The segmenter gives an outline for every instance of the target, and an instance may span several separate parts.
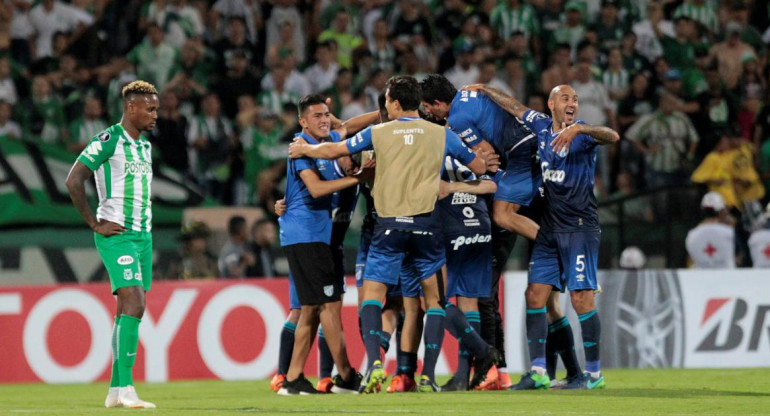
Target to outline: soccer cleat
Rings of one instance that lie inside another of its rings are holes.
[[[282,386],[283,383],[285,379],[285,375],[280,374],[276,374],[272,379],[270,385],[270,389],[275,392],[278,392]]]
[[[119,387],[110,387],[107,396],[105,400],[105,408],[123,407],[118,397],[119,393]]]
[[[469,387],[467,376],[466,378],[453,376],[445,385],[441,386],[441,391],[467,391]]]
[[[118,394],[118,399],[122,407],[126,408],[143,409],[152,409],[156,408],[156,405],[150,402],[142,401],[144,400],[139,399],[134,386],[127,386],[125,387],[120,387]]]
[[[534,371],[529,372],[524,374],[519,382],[511,387],[511,390],[527,390],[548,389],[550,386],[550,380],[547,374],[541,375]]]
[[[492,366],[487,372],[484,378],[475,388],[475,390],[482,391],[487,391],[498,390],[498,376],[499,378],[498,372],[496,366]]]
[[[334,385],[334,380],[330,377],[324,377],[326,378],[319,379],[318,384],[317,382],[316,390],[320,393],[330,393],[332,388]]]
[[[492,367],[496,365],[499,360],[499,354],[496,348],[489,345],[488,344],[484,355],[476,357],[474,361],[473,370],[474,374],[469,387],[473,389],[480,385]],[[497,372],[495,368],[495,375]]]
[[[363,377],[359,387],[359,393],[363,393],[367,394],[381,391],[380,390],[381,384],[385,378],[385,374],[381,360],[376,360]]]
[[[319,392],[315,389],[310,381],[301,373],[298,378],[292,381],[285,379],[282,384],[282,386],[277,393],[284,396],[300,395],[304,395],[319,394]]]
[[[565,378],[557,381],[553,380],[551,382],[551,389],[585,389],[584,375],[581,373],[568,378]]]
[[[501,371],[503,372],[498,371],[498,389],[502,390],[506,390],[513,386],[510,377],[510,375],[505,371]]]
[[[391,380],[391,382],[386,391],[389,393],[417,392],[417,385],[413,377],[403,374],[400,375],[395,375]]]
[[[602,389],[606,387],[606,384],[603,376],[600,372],[599,377],[594,377],[588,372],[584,372],[585,385],[587,389]]]
[[[419,392],[440,392],[443,390],[437,384],[426,375],[422,375],[419,383],[418,388]]]
[[[359,373],[355,372],[349,381],[345,381],[340,374],[335,376],[333,380],[333,384],[329,391],[336,394],[357,394],[360,392],[358,390],[362,380],[363,376]]]

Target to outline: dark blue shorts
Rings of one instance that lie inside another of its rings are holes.
[[[471,298],[481,298],[490,296],[492,273],[492,256],[491,233],[484,234],[444,236],[447,264],[447,275],[448,286],[445,292],[448,298],[459,296]]]
[[[533,164],[532,155],[528,149],[518,149],[518,148],[508,154],[508,161],[504,172],[497,181],[497,189],[493,199],[517,204],[523,206],[529,206],[535,196],[542,181],[539,168]]]
[[[373,232],[373,228],[362,228],[359,249],[357,255],[355,267],[355,273],[356,285],[359,289],[363,284],[363,276],[371,243]],[[386,297],[401,297],[402,293],[400,284],[393,286],[388,286],[388,289]]]
[[[379,225],[375,228],[362,279],[383,283],[391,287],[400,284],[403,296],[416,297],[415,288],[419,291],[421,281],[436,273],[445,262],[445,255],[440,236],[431,231],[409,231],[395,230]]]
[[[601,230],[557,233],[544,231],[541,229],[537,237],[530,261],[528,281],[532,283],[539,283],[553,285],[562,292],[566,289],[571,291],[580,290],[595,290],[597,286],[597,265]]]

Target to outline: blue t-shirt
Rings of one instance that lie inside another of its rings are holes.
[[[453,193],[438,202],[437,206],[440,213],[443,235],[447,238],[462,235],[473,236],[473,232],[487,237],[491,230],[491,225],[487,203],[483,196],[464,193]],[[486,175],[478,177],[469,169],[450,156],[446,156],[442,176],[442,180],[449,182],[465,182],[479,179],[490,180]]]
[[[287,210],[279,219],[281,246],[302,243],[320,242],[330,244],[332,222],[331,218],[332,194],[317,198],[313,198],[300,176],[301,171],[307,169],[317,169],[322,180],[333,180],[338,178],[337,173],[338,168],[334,160],[315,159],[307,157],[294,159],[289,158],[287,164],[287,180],[285,199]],[[310,144],[320,143],[305,133],[295,135],[303,138]],[[332,132],[330,139],[335,142],[340,140],[338,132]]]
[[[438,215],[426,214],[406,219],[402,218],[387,218],[377,217],[377,223],[382,226],[386,226],[393,229],[414,230],[434,229],[439,226],[438,222]],[[462,164],[467,165],[475,159],[475,154],[462,141],[455,133],[448,129],[444,129],[446,133],[446,142],[444,156],[451,156]],[[353,154],[368,150],[374,150],[372,139],[371,125],[346,141],[347,149]],[[410,121],[420,119],[416,117],[401,117],[396,121]],[[443,163],[440,171],[444,172],[445,168]]]
[[[501,158],[501,163],[504,169],[507,162],[508,153],[514,148],[523,150],[528,146],[521,146],[522,142],[530,141],[532,132],[518,119],[504,110],[486,95],[473,91],[462,91],[457,92],[452,102],[447,122],[450,128],[459,135],[466,145],[472,148],[484,140],[490,143]]]
[[[541,226],[545,230],[555,232],[567,232],[599,229],[596,198],[593,192],[594,188],[597,147],[597,143],[592,137],[582,134],[577,135],[571,143],[566,154],[557,154],[550,143],[559,135],[553,132],[551,117],[529,109],[524,115],[524,122],[537,136],[543,183],[545,189],[546,207]],[[581,120],[577,120],[577,124],[586,124]]]

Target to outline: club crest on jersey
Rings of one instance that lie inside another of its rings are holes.
[[[100,133],[97,137],[99,141],[104,142],[106,142],[110,140],[111,136],[107,131]]]
[[[124,269],[124,271],[123,278],[126,280],[130,280],[133,278],[133,274],[131,269],[127,268],[128,269]]]
[[[125,256],[122,256],[117,259],[117,263],[120,265],[129,265],[133,263],[134,261],[133,257],[128,255],[123,255]]]
[[[325,285],[323,289],[324,293],[327,297],[331,297],[334,293],[334,286],[332,285]]]

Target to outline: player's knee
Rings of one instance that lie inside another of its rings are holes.
[[[551,322],[555,321],[561,318],[564,314],[561,308],[558,295],[552,295],[548,298],[547,309],[547,313],[548,321]],[[553,293],[558,293],[557,291]]]
[[[287,322],[288,321],[292,323],[296,325],[299,320],[301,312],[301,310],[299,309],[291,309],[287,318]]]
[[[539,288],[530,286],[525,290],[525,296],[527,308],[532,309],[538,309],[542,308],[546,306],[547,294],[541,293],[544,291]]]
[[[570,294],[571,300],[573,307],[578,314],[581,314],[589,312],[595,309],[594,294],[593,290],[579,290],[577,291],[571,291]]]

